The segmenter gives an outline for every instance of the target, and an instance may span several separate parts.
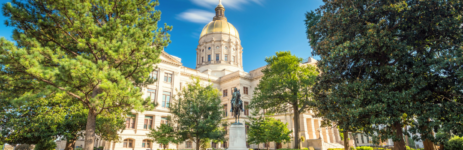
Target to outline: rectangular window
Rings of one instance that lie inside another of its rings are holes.
[[[164,73],[164,81],[167,82],[171,83],[172,81],[172,74],[168,73]]]
[[[219,54],[216,54],[216,61],[219,61]]]
[[[249,115],[249,111],[247,107],[248,106],[248,102],[244,102],[244,108],[242,109],[246,109],[244,111],[244,115]]]
[[[248,94],[248,87],[243,87],[244,93],[244,94]]]
[[[228,61],[228,55],[225,55],[225,61]]]
[[[232,56],[232,62],[235,62],[235,56]]]
[[[264,147],[268,148],[269,147],[269,143],[264,143]]]
[[[202,62],[204,62],[204,57],[202,57]]]
[[[150,97],[150,99],[153,103],[157,102],[155,101],[156,97],[156,90],[152,89],[148,89],[148,93]]]
[[[227,148],[227,142],[224,141],[223,143],[223,147],[226,148]]]
[[[126,129],[135,129],[135,118],[136,120],[135,115],[127,115],[126,122]]]
[[[150,73],[150,78],[157,79],[158,71],[154,71]]]
[[[192,148],[192,142],[191,141],[187,141],[186,144],[186,148]]]
[[[224,133],[227,134],[228,134],[227,126],[224,126]]]
[[[208,60],[210,63],[211,59],[211,55],[208,55]]]
[[[228,110],[227,112],[228,108],[227,110],[227,104],[224,104],[223,107],[223,114],[225,117],[228,116],[228,112],[227,114]]]
[[[214,142],[212,142],[212,148],[217,148],[217,144]]]
[[[223,97],[227,97],[228,95],[228,94],[227,90],[223,90]]]
[[[153,116],[145,116],[144,123],[144,129],[151,129],[152,128],[153,120]]]
[[[248,142],[246,142],[246,147],[249,148],[250,148],[250,146]]]
[[[169,107],[169,105],[171,97],[171,92],[163,92],[162,99],[162,107],[167,108]]]
[[[168,122],[167,117],[161,117],[161,124],[167,124]]]

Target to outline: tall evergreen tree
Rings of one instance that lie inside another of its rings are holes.
[[[14,0],[3,5],[3,14],[9,18],[5,25],[16,27],[13,37],[17,45],[0,38],[0,63],[4,66],[0,72],[1,83],[8,83],[9,92],[17,91],[24,93],[13,93],[19,97],[6,99],[17,103],[32,100],[36,97],[56,92],[63,92],[72,97],[71,101],[80,103],[88,110],[85,137],[85,150],[93,149],[94,143],[97,116],[121,117],[133,110],[143,111],[145,107],[151,107],[152,103],[141,98],[141,91],[136,86],[141,86],[154,81],[148,77],[155,64],[160,61],[159,55],[163,49],[170,42],[168,32],[172,27],[158,28],[161,12],[155,9],[159,1],[137,0],[85,0],[81,1],[65,0],[26,0],[22,1]],[[36,87],[41,87],[42,92],[27,91],[27,87],[20,86],[24,82],[31,82]]]
[[[351,1],[326,0],[324,5],[317,9],[315,14],[307,14],[307,33],[313,50],[313,54],[321,57],[318,66],[322,74],[319,82],[314,88],[315,93],[323,93],[326,98],[316,98],[317,101],[329,100],[322,109],[328,110],[332,107],[338,107],[348,112],[332,113],[338,115],[345,114],[346,120],[367,132],[378,133],[381,138],[393,138],[395,149],[405,150],[405,145],[403,138],[403,128],[409,122],[414,124],[409,131],[413,133],[420,133],[422,137],[414,137],[425,141],[425,149],[432,149],[433,133],[440,127],[451,128],[453,132],[460,134],[463,116],[455,112],[462,112],[462,95],[463,36],[462,21],[463,11],[463,2],[459,0],[385,0],[379,1],[373,0]]]
[[[310,88],[316,83],[316,77],[319,76],[315,66],[311,65],[301,65],[302,59],[293,55],[288,51],[284,52],[277,52],[276,56],[272,56],[265,59],[267,63],[267,67],[262,70],[263,76],[255,90],[253,98],[248,108],[254,109],[255,112],[263,109],[270,113],[284,113],[290,111],[294,114],[294,135],[295,139],[299,139],[300,122],[299,115],[307,110],[308,106],[309,106],[307,102],[311,100],[313,95]],[[294,148],[299,148],[299,140],[295,140]]]
[[[199,150],[201,142],[207,139],[220,141],[224,139],[225,134],[218,125],[226,126],[226,124],[221,122],[223,117],[222,114],[223,114],[221,104],[220,93],[210,82],[206,85],[201,85],[199,78],[193,78],[193,82],[186,85],[186,87],[179,91],[177,96],[177,100],[172,103],[169,107],[172,114],[171,120],[176,126],[176,134],[180,135],[179,142],[189,139],[196,142],[196,150]]]

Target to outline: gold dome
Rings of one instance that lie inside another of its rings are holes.
[[[237,29],[225,19],[221,20],[216,20],[212,21],[206,25],[203,29],[201,33],[200,38],[207,34],[212,33],[224,33],[229,34],[238,38],[239,38],[239,35]]]

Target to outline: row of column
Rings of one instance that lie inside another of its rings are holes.
[[[307,139],[323,139],[323,142],[328,143],[340,143],[341,141],[340,135],[338,129],[334,127],[320,127],[322,119],[311,118],[307,118],[306,120],[307,126]]]

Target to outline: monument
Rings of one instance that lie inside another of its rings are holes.
[[[244,123],[240,123],[239,121],[239,117],[241,112],[244,111],[243,106],[242,100],[240,98],[240,93],[235,86],[232,96],[231,103],[232,106],[231,109],[232,114],[235,119],[235,123],[232,124],[230,128],[229,143],[228,150],[247,150],[246,143],[246,138],[245,127]]]

